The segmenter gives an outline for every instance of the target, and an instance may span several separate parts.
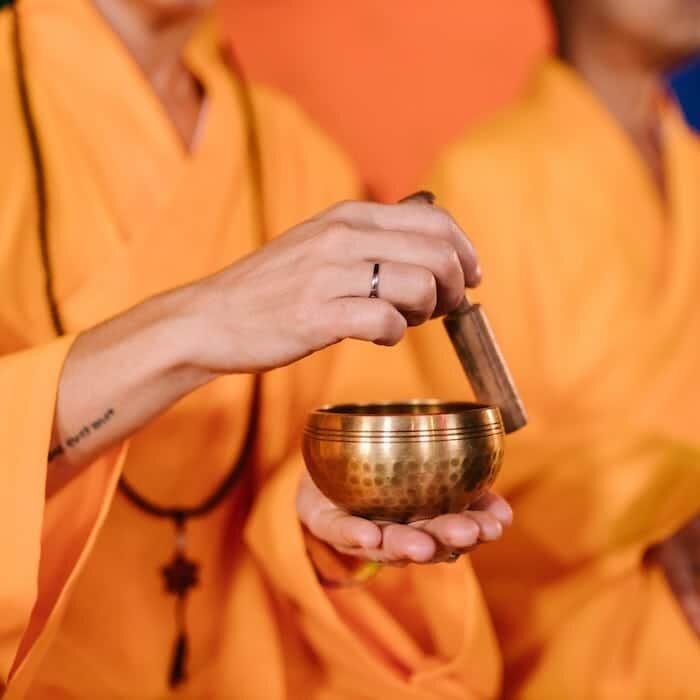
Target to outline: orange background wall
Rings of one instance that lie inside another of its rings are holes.
[[[223,0],[221,10],[224,26],[249,77],[276,85],[294,96],[305,108],[350,154],[373,195],[391,201],[415,189],[439,148],[463,131],[466,126],[510,99],[518,90],[534,60],[549,44],[548,22],[540,0]]]

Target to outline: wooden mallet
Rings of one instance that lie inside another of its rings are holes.
[[[499,347],[486,315],[480,304],[471,304],[465,294],[463,302],[442,320],[478,402],[498,407],[501,413],[506,433],[514,432],[527,424],[527,415],[511,374]],[[401,200],[401,202],[414,201],[434,204],[435,196],[428,191],[421,191]]]

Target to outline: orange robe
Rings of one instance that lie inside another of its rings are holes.
[[[547,59],[515,106],[453,144],[440,158],[428,185],[471,235],[480,254],[485,279],[479,293],[515,375],[531,417],[530,426],[509,438],[502,475],[497,484],[514,505],[516,523],[501,544],[478,551],[474,560],[501,639],[511,696],[533,700],[697,699],[700,695],[700,645],[679,611],[659,569],[642,562],[647,547],[672,533],[700,510],[700,423],[698,417],[700,326],[700,143],[670,103],[661,109],[667,200],[665,207],[640,156],[619,126],[575,74],[557,61]],[[444,332],[430,325],[416,330],[412,342],[425,382],[442,398],[461,397],[467,388]]]
[[[0,692],[4,700],[78,698],[171,698],[166,679],[175,633],[173,597],[165,594],[159,569],[174,555],[174,524],[137,511],[115,488],[122,469],[140,492],[158,504],[188,506],[202,501],[228,472],[246,431],[253,379],[249,376],[229,376],[200,389],[95,463],[55,497],[44,499],[47,457],[59,372],[75,334],[157,292],[209,274],[258,247],[242,115],[235,90],[210,32],[203,30],[190,45],[186,59],[208,93],[203,132],[191,155],[186,153],[139,70],[87,0],[22,0],[19,4],[30,90],[47,169],[50,241],[57,298],[69,336],[53,340],[40,262],[33,171],[19,106],[9,11],[0,12],[0,153],[0,435],[3,446],[0,468]],[[497,693],[500,659],[474,578],[442,571],[465,595],[434,603],[432,583],[391,571],[380,587],[327,594],[315,577],[293,503],[301,462],[297,445],[305,413],[319,401],[334,353],[326,352],[263,377],[260,437],[253,466],[238,489],[215,512],[188,525],[187,555],[201,563],[201,585],[189,595],[190,680],[177,697],[281,700],[285,698],[489,698]],[[277,234],[335,201],[355,195],[356,184],[339,152],[291,104],[275,92],[255,87],[252,94],[261,142],[269,234]],[[391,585],[401,590],[401,605],[383,602],[381,592]]]

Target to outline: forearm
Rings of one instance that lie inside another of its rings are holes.
[[[109,446],[127,437],[184,395],[221,373],[260,372],[286,365],[348,337],[386,345],[398,343],[409,323],[416,324],[454,308],[463,298],[465,281],[476,278],[476,256],[464,235],[447,213],[415,202],[392,206],[345,202],[296,227],[263,248],[206,279],[155,298],[79,336],[68,355],[59,384],[47,487],[51,494]],[[368,274],[375,266],[374,260],[384,260],[381,298],[368,298]]]
[[[67,356],[60,379],[55,413],[47,479],[47,497],[77,475],[81,469],[114,444],[127,438],[182,397],[213,378],[215,374],[194,366],[192,359],[193,340],[197,332],[195,321],[187,312],[187,288],[150,299],[121,315],[85,332],[78,337]]]

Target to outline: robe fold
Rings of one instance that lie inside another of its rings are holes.
[[[186,60],[208,94],[199,137],[189,153],[185,150],[145,78],[117,38],[87,0],[20,0],[18,4],[30,94],[46,165],[49,201],[49,240],[57,300],[68,335],[55,340],[51,326],[40,259],[32,163],[17,90],[9,10],[0,11],[0,155],[0,433],[4,450],[0,462],[0,685],[3,700],[85,698],[144,700],[169,697],[258,699],[307,698],[491,698],[497,694],[500,660],[474,576],[455,567],[450,586],[467,593],[457,601],[434,603],[427,583],[413,573],[395,570],[370,588],[328,593],[316,582],[294,506],[297,477],[302,467],[298,442],[306,412],[322,401],[336,353],[325,352],[263,376],[258,444],[253,461],[236,490],[213,513],[188,522],[186,554],[200,563],[200,585],[189,594],[187,612],[190,652],[189,681],[177,691],[168,690],[167,675],[175,637],[175,601],[164,590],[160,568],[171,560],[175,547],[174,523],[140,512],[116,488],[122,472],[140,493],[161,506],[192,506],[207,498],[235,462],[248,426],[253,378],[245,375],[225,377],[195,391],[125,442],[110,450],[47,502],[44,491],[52,420],[62,365],[76,334],[158,292],[203,277],[249,253],[263,242],[256,220],[243,117],[233,80],[220,57],[212,27],[205,25],[189,45]],[[251,87],[262,154],[267,235],[275,235],[337,201],[358,195],[355,180],[338,150],[284,96],[261,86]],[[399,589],[406,605],[391,607]]]
[[[485,280],[475,298],[483,302],[530,414],[530,426],[507,439],[505,463],[497,485],[513,504],[516,522],[499,545],[480,549],[473,558],[503,647],[509,696],[533,700],[697,699],[700,695],[700,644],[685,622],[659,570],[643,561],[648,547],[671,534],[700,510],[700,420],[698,416],[700,328],[700,195],[700,144],[671,102],[660,106],[667,202],[663,201],[634,145],[586,85],[565,65],[547,58],[516,105],[456,141],[440,157],[427,185],[470,235],[480,255]],[[444,333],[432,326],[416,329],[411,340],[423,382],[442,398],[457,398],[467,392],[458,363]]]

